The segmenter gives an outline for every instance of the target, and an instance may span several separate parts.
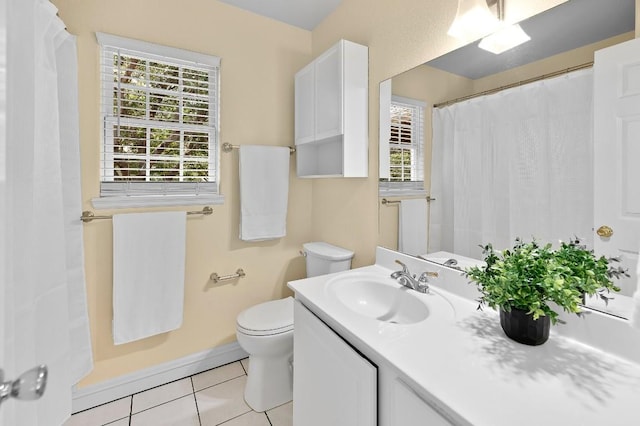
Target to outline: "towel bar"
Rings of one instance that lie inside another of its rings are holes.
[[[112,219],[113,216],[111,215],[96,216],[92,211],[83,211],[80,220],[85,223],[90,222],[94,220],[108,219]],[[188,215],[210,215],[213,213],[213,209],[209,206],[205,206],[201,211],[189,211],[185,213]]]
[[[238,268],[236,272],[233,274],[226,275],[220,276],[215,272],[213,272],[210,276],[210,280],[214,282],[215,283],[222,281],[230,280],[238,278],[242,278],[246,276],[246,274],[242,268]]]
[[[232,143],[225,142],[227,143],[223,143],[222,148],[223,152],[227,152],[226,153],[230,152],[234,149],[239,149],[239,146],[235,145],[230,144]],[[296,148],[294,147],[288,147],[290,151],[290,154],[294,154],[296,152]]]
[[[389,200],[385,198],[384,197],[381,201],[382,204],[385,205],[398,204],[402,201],[398,200]],[[429,196],[427,196],[426,199],[427,202],[435,201],[436,199]]]

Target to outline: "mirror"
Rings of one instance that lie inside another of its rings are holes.
[[[635,0],[570,0],[569,1],[520,23],[524,31],[531,36],[531,41],[498,55],[481,50],[475,42],[395,76],[381,84],[381,140],[388,136],[393,124],[388,124],[390,96],[421,101],[425,105],[423,126],[424,142],[424,192],[385,192],[387,182],[381,182],[379,209],[379,245],[398,250],[399,230],[399,210],[397,201],[414,198],[425,198],[433,188],[432,139],[432,115],[435,105],[482,93],[489,94],[498,89],[531,82],[549,74],[580,68],[592,62],[596,51],[634,38]],[[590,306],[623,317],[628,317],[630,299],[636,287],[635,278],[615,282],[623,289],[608,306]],[[381,170],[388,168],[389,148],[381,143]],[[426,220],[428,225],[435,203],[444,202],[434,193],[435,200],[427,204]],[[625,265],[634,276],[635,263],[629,262]],[[440,250],[427,245],[424,255]],[[574,236],[576,232],[569,230],[565,240]],[[437,253],[433,253],[433,257],[449,259]],[[402,156],[401,163],[411,164]],[[383,198],[393,203],[382,204]],[[589,230],[593,223],[589,217]],[[473,244],[486,243],[490,241],[481,241]],[[477,252],[473,257],[481,258]]]

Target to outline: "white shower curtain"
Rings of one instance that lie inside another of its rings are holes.
[[[563,76],[534,83],[434,110],[433,117],[432,195],[437,201],[431,204],[429,252],[443,250],[475,258],[482,258],[480,246],[491,242],[498,249],[510,247],[516,237],[555,243],[578,235],[591,245],[592,241],[593,194],[592,157],[592,70],[582,70]]]
[[[8,9],[7,102],[6,179],[2,196],[6,214],[1,217],[4,237],[3,269],[0,275],[4,292],[3,306],[4,332],[2,347],[7,380],[41,363],[49,367],[49,379],[45,395],[38,402],[5,402],[0,410],[2,425],[61,425],[71,413],[71,386],[92,369],[92,360],[86,299],[82,237],[79,151],[77,67],[75,38],[67,33],[55,7],[46,0],[9,0]]]

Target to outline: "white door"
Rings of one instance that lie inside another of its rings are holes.
[[[74,359],[78,355],[92,355],[87,351],[75,347],[76,335],[71,326],[75,321],[70,304],[75,304],[67,262],[73,260],[82,265],[81,256],[67,257],[68,218],[75,218],[80,208],[70,208],[62,185],[63,175],[73,167],[61,161],[71,153],[69,148],[61,155],[61,133],[57,123],[64,127],[65,135],[74,133],[74,128],[67,124],[74,118],[75,106],[68,103],[61,110],[59,92],[70,96],[78,89],[72,74],[75,70],[67,59],[75,54],[76,46],[64,32],[64,23],[57,17],[55,7],[47,0],[10,0],[0,2],[0,366],[5,372],[4,382],[21,378],[20,386],[11,387],[11,398],[3,402],[0,408],[0,426],[57,426],[65,422],[72,409],[72,384],[80,380],[80,370],[91,363]],[[51,370],[49,385],[43,396],[47,376],[44,368],[33,368],[46,363]],[[76,323],[85,328],[88,321],[79,317]],[[74,231],[83,225],[77,222]]]
[[[594,73],[594,223],[594,246],[597,254],[623,257],[625,267],[629,268],[630,278],[618,282],[622,289],[621,295],[631,296],[635,290],[637,281],[635,272],[640,244],[640,39],[636,39],[595,52]],[[623,302],[629,298],[617,297],[615,303],[610,304],[610,308],[626,310]]]
[[[6,48],[7,43],[6,30],[6,24],[7,6],[6,2],[2,2],[0,6],[0,48],[0,311],[0,370],[5,366],[5,338],[4,333],[5,325],[4,312],[6,312],[4,305],[6,300],[5,293],[6,270],[5,263],[5,214],[6,210],[4,205],[5,201],[6,181],[5,173],[6,167],[5,159],[6,155],[6,60],[7,53]]]

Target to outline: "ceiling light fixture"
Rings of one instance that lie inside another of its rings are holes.
[[[488,3],[494,3],[496,0],[459,0],[456,16],[447,33],[449,35],[465,42],[469,43],[494,32],[500,27],[500,21],[489,8]]]
[[[482,39],[478,46],[480,48],[495,54],[500,54],[530,40],[530,36],[523,30],[519,24],[515,24],[507,26],[496,32]]]
[[[495,54],[500,54],[530,40],[530,36],[523,30],[519,24],[507,25],[504,20],[504,0],[497,0],[496,5],[498,18],[501,28],[496,31],[492,34],[483,38],[477,47]]]

